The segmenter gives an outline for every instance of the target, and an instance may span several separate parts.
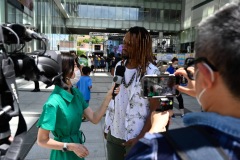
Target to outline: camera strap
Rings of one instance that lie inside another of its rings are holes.
[[[18,126],[17,131],[15,135],[18,135],[22,133],[27,131],[27,126],[22,114],[20,110],[19,103],[18,92],[16,83],[15,79],[15,75],[14,64],[11,58],[9,57],[2,60],[2,71],[7,84],[9,89],[11,92],[13,97],[17,104],[17,107],[14,106],[14,111],[9,113],[11,117],[18,116],[19,118]]]
[[[0,46],[3,46],[4,42],[3,33],[2,29],[2,25],[0,25]]]
[[[2,72],[2,66],[1,68],[2,64],[2,56],[0,53],[0,88],[2,88],[3,81]],[[2,109],[2,102],[1,97],[2,97],[0,92],[0,109]]]

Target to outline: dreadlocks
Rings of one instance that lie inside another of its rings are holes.
[[[130,42],[132,45],[133,43],[132,48],[129,52],[130,52],[129,58],[131,59],[131,63],[135,66],[137,66],[139,72],[142,77],[146,71],[146,68],[150,61],[152,64],[153,60],[152,45],[152,40],[149,33],[148,32],[144,27],[140,27],[136,26],[131,28],[127,31],[130,33]]]

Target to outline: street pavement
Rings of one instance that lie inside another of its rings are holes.
[[[53,88],[53,85],[49,88],[45,88],[45,84],[40,82],[40,86],[41,92],[31,92],[34,88],[34,83],[31,81],[26,81],[20,78],[16,80],[19,92],[20,106],[21,110],[26,121],[29,130],[35,124],[39,117],[41,113],[43,104],[47,99]],[[93,124],[89,122],[83,122],[80,129],[83,131],[86,137],[86,141],[85,146],[89,149],[90,153],[86,160],[107,160],[106,142],[103,135],[104,116],[101,121],[97,124]],[[104,72],[98,72],[90,74],[93,82],[93,87],[91,91],[91,95],[90,106],[93,110],[97,110],[100,106],[104,97],[106,93],[110,88],[112,84],[112,77],[110,73]],[[36,141],[26,157],[25,160],[45,160],[49,159],[50,150],[37,146]],[[183,93],[184,104],[186,112],[200,112],[201,109],[196,100],[196,99],[184,94]],[[177,99],[174,99],[174,112],[176,116],[171,122],[170,129],[182,127],[184,126],[182,120],[180,116],[180,112],[178,109],[178,104]],[[14,118],[10,121],[12,134],[14,134],[17,128],[18,118]]]

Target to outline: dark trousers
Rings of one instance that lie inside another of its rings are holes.
[[[38,81],[34,81],[35,87],[35,89],[39,89],[39,82]]]
[[[124,160],[126,154],[130,151],[131,147],[132,146],[124,146],[121,144],[127,141],[123,140],[122,140],[115,137],[111,135],[111,134],[110,130],[107,135],[107,145],[106,143],[107,148],[108,160]]]
[[[179,109],[184,109],[183,99],[182,94],[178,94],[180,95],[176,97],[179,103]]]
[[[180,95],[176,96],[177,99],[179,104],[179,109],[184,109],[184,106],[182,94],[178,94]],[[168,98],[171,99],[173,102],[173,98]],[[173,104],[172,107],[171,109],[173,109]]]

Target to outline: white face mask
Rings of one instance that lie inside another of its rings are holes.
[[[177,68],[179,66],[176,64],[172,66],[175,68]]]
[[[206,88],[204,88],[200,93],[199,95],[196,95],[197,102],[198,102],[201,107],[202,105],[202,104],[200,100],[203,94],[206,90]]]
[[[200,100],[203,94],[205,93],[206,89],[205,87],[200,93],[199,95],[196,95],[196,98],[200,106],[202,106],[202,104]],[[214,75],[212,70],[207,64],[203,63],[204,66],[210,71],[211,75],[211,80],[213,83],[214,79]],[[194,78],[195,80],[197,75],[199,71],[199,70],[198,69],[195,73]]]

